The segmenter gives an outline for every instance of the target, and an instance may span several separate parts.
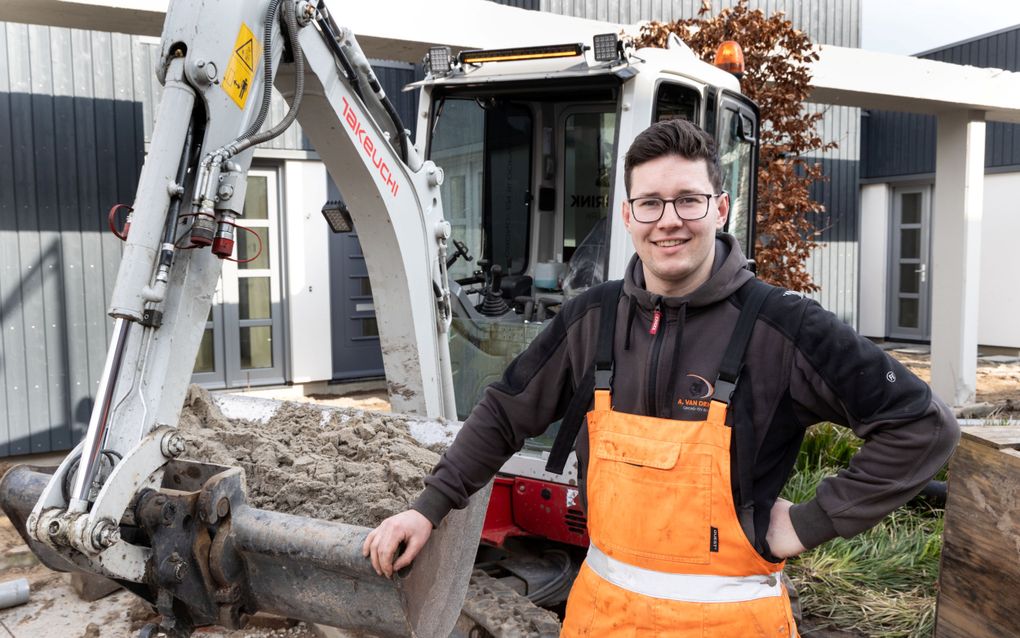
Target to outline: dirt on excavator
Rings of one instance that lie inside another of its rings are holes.
[[[244,468],[249,501],[257,508],[369,527],[373,527],[387,517],[404,510],[421,490],[422,481],[439,459],[439,450],[426,448],[409,433],[408,418],[397,415],[340,408],[322,409],[314,405],[285,402],[266,420],[227,418],[203,389],[193,386],[189,391],[179,425],[180,431],[188,442],[187,457],[207,462]]]

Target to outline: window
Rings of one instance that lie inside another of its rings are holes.
[[[564,145],[563,260],[568,261],[579,243],[587,236],[599,221],[607,217],[610,205],[610,186],[614,165],[613,151],[616,121],[616,112],[571,113],[564,120]]]
[[[654,122],[676,119],[683,119],[697,123],[699,110],[699,93],[693,88],[677,84],[664,82],[659,85],[656,97]]]
[[[473,255],[502,266],[507,274],[521,274],[527,269],[531,198],[531,167],[533,136],[533,119],[529,110],[523,106],[494,98],[476,99],[449,98],[441,101],[429,148],[429,157],[444,169],[446,177],[441,188],[445,213],[452,226],[453,238],[464,242]],[[470,276],[475,264],[459,260],[452,269],[452,275],[456,278]]]
[[[756,134],[755,120],[749,112],[726,105],[722,108],[719,130],[719,152],[722,169],[722,189],[729,194],[730,204],[729,218],[726,229],[735,236],[745,255],[751,255],[751,247],[752,211],[754,158]]]

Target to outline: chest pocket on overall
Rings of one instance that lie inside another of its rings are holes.
[[[678,441],[665,441],[611,431],[600,431],[600,423],[588,423],[594,432],[588,480],[589,508],[593,528],[600,530],[595,543],[624,562],[630,556],[656,559],[682,564],[706,564],[710,562],[712,490],[712,459],[710,455],[697,452],[697,446],[688,446]],[[676,427],[676,422],[665,421],[664,427]],[[612,520],[597,521],[597,517],[611,517]],[[614,413],[616,420],[624,415]],[[687,524],[677,525],[682,518]]]

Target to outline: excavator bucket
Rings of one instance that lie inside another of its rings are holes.
[[[242,469],[178,460],[167,464],[161,489],[142,491],[121,522],[122,541],[151,548],[145,583],[121,583],[154,604],[162,616],[160,630],[171,636],[187,636],[197,626],[216,624],[231,628],[242,627],[247,615],[261,612],[388,637],[448,638],[456,623],[465,597],[488,498],[488,488],[475,495],[466,509],[450,513],[412,565],[390,579],[378,576],[360,550],[370,529],[252,508],[248,505]],[[25,522],[50,478],[50,470],[22,465],[10,469],[0,482],[0,503],[8,517],[44,564],[58,571],[88,571],[85,561],[70,561],[61,553],[27,536]]]

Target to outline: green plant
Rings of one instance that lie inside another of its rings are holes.
[[[918,638],[932,635],[935,615],[936,587],[942,541],[943,511],[921,503],[913,503],[894,512],[872,529],[850,539],[837,538],[789,562],[788,572],[799,594],[804,615],[863,636],[889,638]],[[848,429],[822,423],[808,431],[793,475],[784,489],[783,496],[797,503],[812,497],[819,482],[845,465],[861,443]]]

